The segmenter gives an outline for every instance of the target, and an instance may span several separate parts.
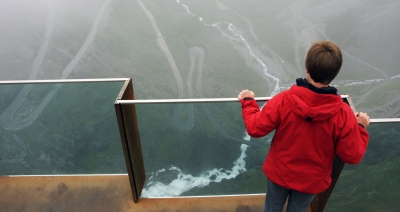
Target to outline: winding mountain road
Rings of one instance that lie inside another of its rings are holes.
[[[25,100],[26,99],[26,95],[32,87],[30,83],[28,85],[24,85],[19,94],[4,112],[2,113],[0,118],[1,124],[5,129],[14,130],[20,129],[27,126],[32,123],[43,110],[43,105],[38,107],[33,113],[24,120],[20,121],[14,121],[14,115],[20,107]],[[28,80],[34,80],[43,60],[48,48],[51,36],[53,30],[54,20],[54,12],[51,1],[48,1],[49,6],[49,11],[47,17],[46,25],[44,38],[37,55],[34,60],[31,73]]]
[[[157,42],[159,45],[161,49],[165,54],[170,65],[172,69],[173,73],[178,85],[178,97],[179,99],[183,98],[183,85],[181,76],[173,57],[163,37],[158,35],[162,35],[157,25],[151,12],[147,10],[141,0],[137,0],[138,3],[149,19],[152,26],[156,34],[157,38]]]
[[[187,103],[185,104],[178,104],[175,108],[172,117],[172,124],[177,128],[180,130],[187,130],[185,131],[191,130],[194,126],[194,105],[191,103]],[[195,63],[195,58],[194,54],[196,53],[196,47],[189,49],[190,67],[189,65],[188,75],[185,86],[187,91],[188,91],[188,98],[193,98],[192,79]],[[188,121],[184,124],[181,123],[179,118],[182,111],[182,107],[186,106],[186,112],[188,115]]]
[[[26,99],[26,95],[32,87],[32,85],[25,85],[19,94],[16,98],[10,105],[2,114],[0,118],[1,124],[5,129],[12,130],[17,130],[25,127],[30,125],[38,116],[44,109],[54,96],[57,92],[61,85],[62,84],[56,84],[53,88],[40,104],[28,117],[21,121],[17,121],[14,119],[14,115],[21,106]],[[90,32],[85,41],[78,52],[62,73],[61,79],[66,79],[73,69],[83,56],[94,39],[96,34],[102,17],[107,6],[112,0],[106,0],[102,5],[97,15],[93,25]],[[53,30],[54,20],[54,11],[51,0],[48,0],[49,6],[49,12],[47,17],[45,33],[44,37],[43,42],[35,59],[33,65],[32,71],[29,77],[29,80],[33,80],[36,76],[39,69],[41,65],[49,44],[51,38],[51,34]]]

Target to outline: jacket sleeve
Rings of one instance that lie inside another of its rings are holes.
[[[336,145],[336,154],[340,157],[343,162],[351,164],[357,164],[362,160],[363,156],[366,151],[368,144],[369,137],[368,133],[364,127],[358,125],[357,121],[355,116],[349,115],[349,116],[344,127],[341,131],[339,135],[339,139]]]
[[[247,132],[250,136],[258,138],[266,135],[276,128],[280,124],[279,111],[278,107],[280,100],[280,95],[277,95],[265,104],[261,111],[258,105],[255,100],[241,100],[242,108],[242,114]]]

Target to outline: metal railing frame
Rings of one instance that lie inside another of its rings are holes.
[[[59,79],[37,80],[10,80],[0,81],[0,85],[21,84],[45,84],[68,83],[79,83],[102,82],[124,82],[129,81],[130,78],[94,78],[90,79]],[[238,102],[237,98],[198,98],[194,99],[162,99],[140,100],[117,100],[116,103],[121,104],[158,104],[181,103],[200,103],[223,102]],[[371,123],[387,123],[400,122],[400,118],[374,118],[370,119]],[[256,97],[255,100],[258,101],[268,101],[273,97]],[[348,98],[350,95],[341,95],[342,98]]]

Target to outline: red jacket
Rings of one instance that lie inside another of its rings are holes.
[[[270,149],[263,166],[263,171],[269,180],[287,189],[292,189],[309,194],[317,194],[327,189],[331,182],[330,176],[335,153],[346,163],[355,164],[360,162],[366,150],[368,143],[368,133],[364,128],[358,125],[355,115],[349,106],[341,100],[340,95],[328,94],[319,94],[305,87],[294,85],[288,90],[280,93],[267,102],[261,112],[255,100],[242,100],[242,114],[248,134],[253,137],[262,137],[276,129]]]

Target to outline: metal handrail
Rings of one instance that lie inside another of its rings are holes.
[[[400,122],[400,118],[379,118],[375,119],[370,119],[370,123],[393,123]]]
[[[138,100],[117,100],[116,103],[121,104],[163,104],[184,103],[201,103],[232,102],[238,102],[238,98],[199,98],[195,99],[160,99]],[[400,122],[400,118],[378,118],[374,119],[370,119],[371,124],[372,123],[393,123]],[[273,98],[271,97],[256,97],[255,100],[258,101],[267,101]],[[341,98],[347,98],[350,96],[346,95],[341,95]]]
[[[195,99],[159,99],[139,100],[117,100],[116,103],[121,104],[155,104],[176,103],[197,103],[218,102],[238,102],[238,98],[199,98]],[[255,100],[258,101],[267,101],[273,98],[271,97],[256,97]],[[348,98],[348,95],[341,95],[341,98]]]
[[[45,84],[64,83],[78,83],[97,82],[123,82],[129,80],[129,78],[96,78],[92,79],[59,79],[39,80],[16,80],[0,81],[0,85],[5,84]]]
[[[199,98],[195,99],[159,99],[139,100],[117,100],[116,103],[121,104],[156,104],[175,103],[198,103],[217,102],[238,102],[238,98]],[[273,97],[258,97],[260,98],[255,98],[256,101],[267,101],[271,99]]]

